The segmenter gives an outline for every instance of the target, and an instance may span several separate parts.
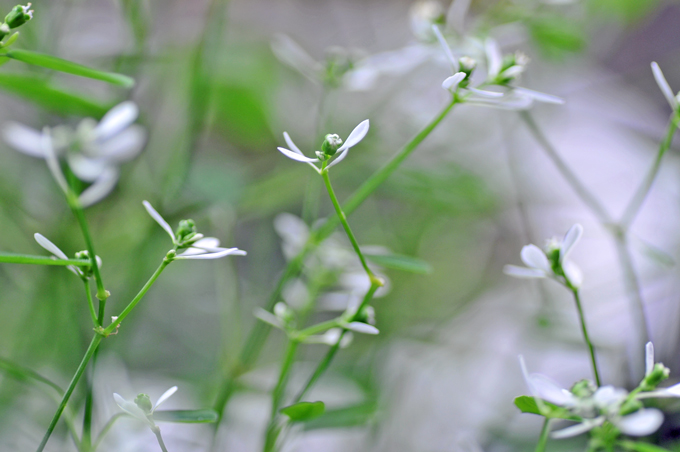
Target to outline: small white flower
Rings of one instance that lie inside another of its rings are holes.
[[[186,250],[180,254],[176,255],[173,259],[215,259],[230,255],[238,255],[243,256],[247,254],[246,252],[237,248],[224,248],[219,246],[219,239],[211,237],[205,237],[201,234],[196,234],[191,237],[191,242]],[[174,246],[179,247],[186,244],[180,242],[180,238],[177,237],[170,226],[157,211],[153,208],[149,202],[145,200],[143,204],[149,214],[168,234],[171,238]]]
[[[113,394],[114,399],[119,407],[124,411],[132,416],[145,422],[152,428],[157,428],[153,420],[153,415],[156,409],[169,398],[178,390],[178,386],[173,386],[162,394],[154,405],[149,407],[148,411],[142,406],[134,401],[130,401],[125,399],[117,393]],[[148,401],[148,397],[144,394],[139,394],[136,400],[144,398]]]
[[[350,148],[359,143],[367,134],[369,127],[369,119],[363,121],[355,127],[343,144],[337,150],[333,157],[329,157],[333,160],[325,166],[326,169],[335,165],[345,158]],[[304,155],[291,139],[287,132],[284,132],[283,135],[287,145],[290,149],[278,147],[279,151],[289,158],[301,162],[307,163],[314,168],[317,172],[321,173],[321,170],[314,163],[319,162],[320,158],[309,158]]]
[[[678,95],[674,95],[672,90],[665,78],[660,68],[656,62],[652,62],[651,65],[652,71],[657,84],[666,98],[671,108],[675,112],[677,112],[679,108],[678,96],[680,96],[680,92]]]
[[[34,237],[37,243],[43,248],[54,255],[53,259],[54,258],[65,260],[69,260],[66,254],[52,242],[41,234],[35,232]],[[82,270],[77,267],[69,264],[66,268],[81,278],[85,276]],[[101,260],[99,256],[96,256],[96,260],[99,267],[101,267]]]
[[[523,247],[521,253],[521,259],[528,267],[522,267],[511,265],[505,265],[504,272],[509,275],[520,278],[550,278],[564,284],[568,282],[575,287],[580,287],[582,280],[582,274],[580,270],[577,266],[567,259],[569,254],[582,235],[583,229],[580,224],[575,224],[568,231],[561,242],[554,239],[549,242],[547,249],[548,254],[553,253],[559,250],[557,260],[565,275],[567,282],[563,276],[555,274],[551,263],[547,254],[537,246],[532,244]]]

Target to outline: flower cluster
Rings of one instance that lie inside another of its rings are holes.
[[[91,185],[80,194],[79,199],[82,206],[87,207],[100,201],[112,191],[118,181],[120,164],[133,159],[142,151],[146,138],[145,130],[141,126],[133,124],[137,119],[139,112],[137,107],[132,101],[126,101],[114,107],[98,122],[91,118],[83,119],[75,129],[68,126],[59,126],[52,129],[45,129],[41,132],[17,123],[9,123],[4,126],[3,133],[5,141],[17,150],[31,156],[46,159],[53,176],[64,192],[68,193],[70,189],[62,172],[58,160],[59,156],[65,158],[73,174],[81,180]]]

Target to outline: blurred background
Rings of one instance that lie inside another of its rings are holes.
[[[151,274],[172,244],[141,206],[148,199],[171,224],[193,217],[200,232],[248,251],[248,256],[209,261],[182,261],[171,265],[117,334],[104,341],[95,378],[95,432],[117,411],[112,392],[128,398],[145,391],[154,401],[168,386],[180,386],[166,408],[182,409],[210,407],[254,324],[253,308],[264,305],[286,263],[285,245],[334,211],[315,172],[278,154],[284,130],[310,156],[328,132],[345,137],[362,119],[371,119],[370,133],[331,174],[342,201],[441,110],[450,99],[440,84],[451,72],[428,27],[431,20],[445,14],[453,48],[458,55],[489,35],[497,39],[504,52],[520,50],[532,59],[520,85],[565,98],[565,105],[535,104],[529,112],[563,160],[616,219],[651,166],[671,111],[654,81],[649,63],[657,60],[673,89],[680,89],[680,3],[660,0],[478,0],[423,4],[397,0],[35,0],[35,18],[24,27],[16,45],[131,76],[138,82],[132,90],[37,69],[14,60],[0,69],[0,125],[13,120],[35,128],[77,123],[84,117],[100,118],[110,107],[129,98],[138,104],[149,141],[140,157],[123,165],[120,183],[108,197],[86,211],[110,296],[108,314],[120,312]],[[567,387],[591,372],[569,292],[550,281],[514,280],[502,273],[503,264],[520,264],[520,247],[561,236],[576,222],[586,231],[570,258],[584,270],[583,304],[606,384],[629,387],[643,371],[639,359],[644,343],[636,333],[627,282],[613,236],[573,191],[515,111],[459,105],[399,169],[349,219],[360,243],[421,260],[417,273],[382,268],[390,289],[374,302],[379,337],[359,337],[339,355],[309,399],[325,401],[328,414],[288,434],[285,451],[521,451],[534,449],[542,420],[516,410],[512,398],[527,392],[516,356],[523,354],[530,370],[544,373]],[[81,283],[63,268],[0,265],[0,358],[32,369],[66,387],[92,336],[91,324]],[[632,227],[628,244],[659,360],[671,368],[671,381],[680,379],[679,292],[680,163],[674,146],[665,158],[659,177]],[[85,247],[75,221],[43,161],[20,154],[0,142],[0,251],[44,255],[32,236],[39,231],[70,255]],[[273,330],[255,368],[244,375],[225,412],[215,450],[259,451],[284,345],[283,334]],[[35,450],[57,405],[43,390],[9,372],[0,373],[0,449]],[[319,300],[310,321],[328,320],[358,276],[345,266],[323,268],[315,261],[283,291],[283,299],[300,310],[311,292]],[[158,447],[148,428],[129,418],[118,422],[99,447],[103,451],[149,451]],[[210,425],[161,424],[169,450],[208,450],[213,435]],[[326,345],[304,345],[290,385],[295,393],[326,350]],[[668,449],[680,450],[680,404],[668,403],[659,439]],[[62,424],[46,450],[76,450]],[[584,438],[550,442],[549,450],[583,450]],[[341,232],[331,239],[330,256],[346,254],[350,244]],[[72,398],[72,414],[82,413],[83,387]],[[1,0],[0,10],[8,11],[15,3]]]

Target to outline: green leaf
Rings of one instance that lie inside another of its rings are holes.
[[[568,410],[546,401],[541,401],[545,408],[545,412],[541,412],[535,398],[530,396],[519,396],[514,399],[515,405],[519,408],[522,413],[527,413],[540,415],[548,418],[565,419],[569,420],[580,421],[580,417],[572,415]]]
[[[103,81],[128,88],[132,87],[135,83],[134,79],[121,74],[106,72],[95,69],[56,57],[50,55],[24,50],[12,50],[3,54],[8,57],[25,63],[79,76]]]
[[[325,406],[323,402],[318,401],[316,402],[301,402],[284,408],[280,410],[281,413],[289,417],[293,422],[305,422],[317,418],[323,414],[325,410]]]
[[[334,428],[344,428],[356,426],[361,426],[366,424],[376,417],[378,405],[374,401],[357,405],[331,410],[326,411],[323,415],[305,424],[304,428],[308,430]]]
[[[430,274],[433,270],[431,265],[425,261],[414,257],[394,254],[370,254],[364,253],[365,257],[376,264],[377,264],[386,268],[404,271],[419,274]]]
[[[86,116],[100,118],[113,106],[109,104],[102,104],[76,94],[72,94],[51,86],[42,78],[31,75],[24,75],[0,73],[0,88],[12,94],[33,102],[52,112],[63,115]]]
[[[179,423],[213,423],[218,421],[218,413],[212,409],[200,409],[198,410],[159,410],[154,412],[153,417],[155,421]]]
[[[84,259],[70,259],[72,260],[55,259],[51,257],[29,255],[0,252],[0,263],[27,264],[58,266],[72,265],[89,267],[91,261]]]
[[[670,452],[669,450],[649,443],[640,442],[625,440],[618,442],[618,445],[622,447],[627,450],[639,452]]]
[[[32,370],[3,358],[0,358],[0,370],[20,381],[24,381],[34,383],[41,383],[54,389],[59,395],[63,395],[63,390],[55,383]]]

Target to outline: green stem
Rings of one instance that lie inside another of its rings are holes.
[[[572,289],[578,313],[582,331],[584,339],[588,347],[592,366],[596,384],[599,388],[601,386],[601,382],[597,364],[595,354],[594,348],[588,334],[584,315],[581,303],[579,294],[577,289]]]
[[[156,437],[162,452],[168,452],[161,435],[160,428],[156,427],[157,428],[152,429]]]
[[[669,125],[664,139],[661,143],[655,159],[645,178],[633,196],[630,202],[626,208],[619,223],[622,229],[627,230],[634,220],[643,204],[658,174],[663,157],[670,147],[672,142],[673,137],[677,128],[680,123],[680,113],[674,112],[669,122]]]
[[[285,395],[286,388],[299,344],[297,340],[289,340],[277,383],[272,393],[272,406],[270,418],[266,431],[265,440],[263,451],[268,452],[272,451],[275,445],[279,430],[277,427],[278,412]]]
[[[338,319],[333,319],[317,324],[313,325],[303,330],[298,331],[295,335],[296,340],[302,340],[307,337],[316,334],[324,332],[332,328],[339,326],[339,322]]]
[[[70,190],[66,198],[79,224],[85,241],[91,264],[90,264],[97,286],[97,292],[96,296],[99,300],[104,301],[109,297],[109,293],[105,290],[104,286],[96,259],[96,254],[87,222],[82,207],[75,194]]]
[[[118,419],[126,415],[126,413],[117,413],[111,417],[103,427],[91,449],[92,452],[95,452],[106,435],[110,430]]]
[[[549,426],[550,420],[549,418],[545,418],[539,439],[538,443],[536,447],[535,452],[544,452],[547,444],[549,432]]]
[[[42,452],[44,449],[64,410],[69,399],[86,368],[89,361],[96,350],[103,337],[99,334],[95,334],[77,370],[64,394],[55,414],[36,452]]]
[[[89,307],[90,313],[94,326],[101,326],[101,324],[98,320],[98,317],[94,307],[93,299],[90,288],[90,284],[88,279],[83,279],[84,284]]]
[[[45,265],[52,266],[65,266],[72,265],[80,267],[89,267],[91,264],[90,260],[82,259],[55,259],[51,257],[20,254],[8,253],[1,252],[0,255],[0,263],[25,264]]]
[[[431,133],[451,111],[458,101],[455,97],[444,109],[383,166],[365,181],[348,199],[343,206],[343,210],[347,216],[355,211],[403,162]],[[215,431],[219,427],[225,407],[236,388],[236,379],[249,370],[260,354],[271,328],[268,324],[261,322],[256,322],[247,339],[237,362],[232,366],[221,387],[213,408],[218,412],[219,418],[214,425]],[[281,290],[289,279],[298,274],[306,256],[330,235],[338,224],[340,219],[337,215],[328,219],[326,223],[312,233],[305,247],[296,257],[289,261],[284,271],[278,281],[264,309],[270,311],[280,299]]]

